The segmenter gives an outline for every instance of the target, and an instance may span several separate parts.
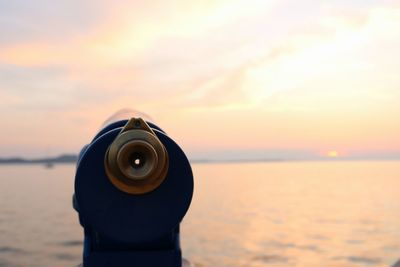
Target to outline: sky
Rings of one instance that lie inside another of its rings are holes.
[[[70,0],[56,1],[0,0],[0,157],[23,156],[31,158],[76,152],[94,136],[105,119],[120,108],[132,108],[149,114],[193,158],[297,158],[330,157],[400,158],[400,5],[398,1],[348,0],[328,1],[295,0],[143,1]]]

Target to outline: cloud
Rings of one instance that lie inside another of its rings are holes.
[[[14,1],[0,1],[0,46],[12,45],[30,42],[62,43],[63,42],[84,34],[91,30],[95,29],[101,21],[107,18],[106,13],[110,8],[105,1],[80,1],[76,0],[66,1],[57,1],[43,0],[33,1],[16,0]]]

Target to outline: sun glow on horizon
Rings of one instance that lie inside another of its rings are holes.
[[[333,151],[328,151],[326,155],[331,158],[335,158],[340,157],[340,155],[338,151],[332,150]]]

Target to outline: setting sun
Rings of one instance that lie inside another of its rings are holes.
[[[328,157],[334,158],[339,157],[339,153],[336,151],[329,151],[327,154]]]

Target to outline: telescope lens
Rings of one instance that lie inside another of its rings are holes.
[[[120,148],[117,158],[119,167],[123,174],[128,178],[134,180],[140,180],[145,179],[152,173],[157,166],[158,161],[158,157],[157,153],[151,144],[145,141],[141,140],[134,140],[127,143]]]
[[[139,169],[145,165],[146,159],[144,155],[145,154],[139,153],[133,153],[131,156],[131,164],[134,169]]]

